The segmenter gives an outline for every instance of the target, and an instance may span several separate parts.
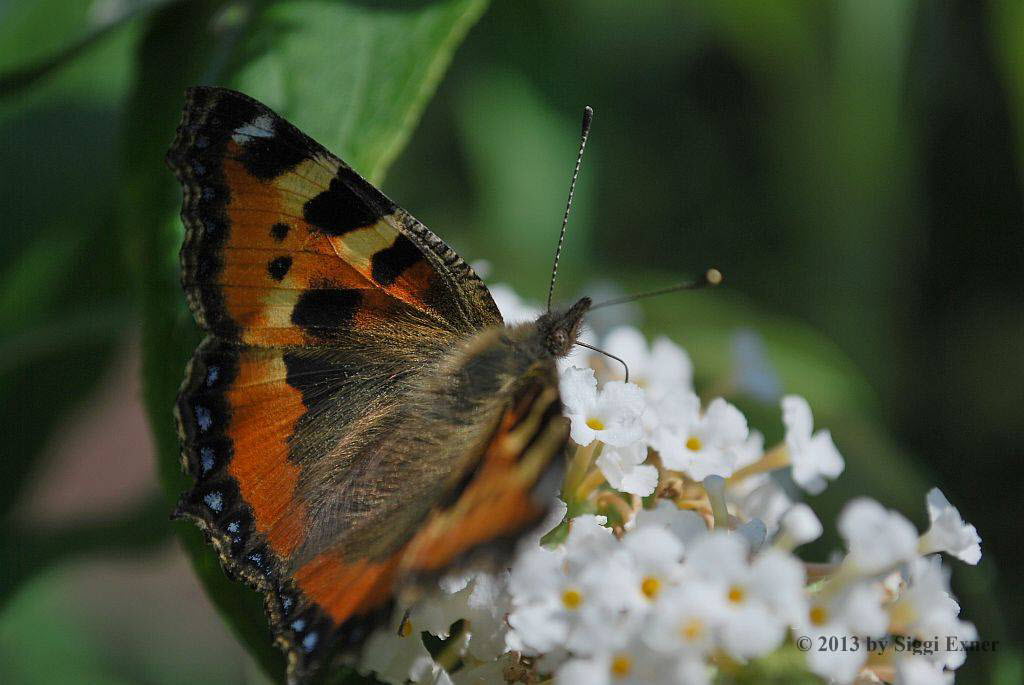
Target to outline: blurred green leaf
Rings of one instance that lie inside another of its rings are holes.
[[[713,681],[718,685],[819,685],[825,681],[807,670],[805,654],[797,649],[794,644],[788,643],[771,654],[742,665],[737,664],[733,667],[720,669]]]
[[[236,87],[268,103],[377,183],[405,141],[463,35],[484,10],[485,0],[447,0],[440,2],[329,3],[301,2],[223,5],[217,2],[192,2],[165,8],[152,17],[141,51],[138,83],[129,108],[129,124],[126,134],[126,189],[123,206],[125,223],[137,265],[144,312],[144,365],[145,397],[159,451],[161,477],[169,506],[190,486],[180,470],[171,410],[186,362],[199,339],[178,284],[176,257],[182,235],[177,213],[181,200],[176,184],[161,162],[179,119],[185,86],[204,83]],[[271,646],[261,601],[254,592],[224,577],[215,555],[194,527],[183,523],[176,527],[213,602],[270,676],[280,681],[285,665],[281,652]]]
[[[20,68],[27,64],[40,61],[55,53],[62,51],[88,33],[97,25],[99,17],[91,16],[91,9],[97,4],[91,0],[38,0],[34,2],[19,2],[15,0],[4,0],[0,5],[0,73],[6,73]]]
[[[50,0],[27,3],[6,3],[0,7],[0,82],[0,99],[27,87],[77,58],[116,29],[160,5],[178,0],[106,0],[86,2],[69,2],[65,0]],[[13,66],[7,63],[18,60]],[[52,54],[43,54],[50,49]]]
[[[514,277],[516,289],[526,296],[546,297],[553,255],[577,150],[580,123],[554,113],[522,75],[496,70],[474,76],[459,94],[457,108],[470,174],[478,204],[472,230],[463,229],[467,239],[472,241],[473,257],[494,262],[493,280],[508,281]],[[601,167],[591,147],[580,173],[564,250],[560,264],[559,293],[563,300],[574,280],[578,281],[590,250],[594,179]],[[437,227],[446,236],[453,232]]]
[[[0,465],[0,516],[19,501],[17,494],[32,472],[42,466],[39,456],[53,429],[96,382],[132,320],[123,250],[115,226],[118,106],[126,87],[135,35],[129,28],[80,55],[73,66],[15,99],[0,101],[0,137],[4,142],[4,163],[0,168],[0,206],[4,207],[4,249],[0,256],[0,400],[5,408],[0,424],[6,450]],[[44,15],[37,15],[29,2],[0,8],[0,64],[25,52],[29,43],[42,45],[78,21],[79,4],[41,3]],[[87,92],[81,84],[93,84]]]
[[[838,0],[828,3],[753,3],[733,0],[707,4],[719,38],[729,44],[761,89],[781,95],[766,106],[766,128],[772,172],[767,178],[775,210],[791,235],[784,264],[764,264],[757,286],[765,289],[786,288],[794,292],[815,291],[815,297],[792,298],[792,306],[846,344],[855,360],[883,385],[892,378],[894,322],[878,316],[901,286],[899,260],[917,243],[917,226],[912,223],[913,188],[906,181],[915,140],[906,134],[905,85],[909,37],[913,28],[913,2]],[[783,266],[789,268],[776,276],[770,270]]]
[[[1017,148],[1018,159],[1024,163],[1024,41],[1020,40],[1024,32],[1024,4],[1016,0],[994,0],[990,4],[990,22],[997,66],[1001,73],[1014,115],[1012,120],[1017,132],[1014,142]]]
[[[109,685],[128,685],[131,681],[113,676],[104,660],[102,647],[92,632],[67,612],[67,599],[59,584],[50,580],[58,576],[59,572],[50,572],[26,588],[0,616],[0,681],[25,685],[49,685],[54,682],[69,685],[93,685],[100,682]]]
[[[153,496],[130,509],[99,520],[78,522],[63,528],[41,528],[10,524],[0,533],[0,566],[3,570],[0,580],[0,610],[24,582],[39,572],[75,557],[92,554],[122,553],[128,551],[138,553],[155,548],[170,537],[170,531],[163,523],[166,519],[166,506],[163,499]]]

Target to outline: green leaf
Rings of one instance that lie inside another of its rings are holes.
[[[18,98],[0,101],[0,139],[4,140],[5,163],[0,167],[0,204],[4,209],[4,249],[0,255],[0,402],[6,408],[0,421],[0,433],[5,436],[5,458],[0,461],[0,515],[20,500],[16,494],[40,464],[41,450],[69,410],[93,387],[132,320],[123,252],[115,226],[118,102],[125,92],[135,32],[126,29],[79,57],[73,66]],[[49,45],[48,39],[77,22],[79,4],[39,3],[44,15],[36,15],[35,3],[13,3],[0,7],[0,64],[29,51],[29,44]],[[87,93],[81,84],[91,84]]]
[[[460,94],[457,105],[460,126],[465,139],[467,158],[479,203],[471,232],[463,227],[467,238],[474,238],[472,254],[493,262],[495,268],[491,278],[500,282],[515,279],[516,288],[524,295],[546,297],[553,253],[577,151],[581,110],[570,118],[551,110],[524,76],[497,70],[473,77]],[[574,197],[573,212],[560,265],[558,294],[563,298],[586,268],[585,256],[590,253],[590,236],[597,175],[601,172],[600,149],[591,147],[581,170]],[[544,255],[544,259],[522,259],[526,255]],[[446,237],[459,227],[446,230]]]
[[[90,48],[118,28],[158,6],[175,0],[133,0],[125,2],[69,2],[65,0],[51,0],[4,5],[0,11],[0,72],[0,97],[10,95],[36,83],[47,75],[77,59]]]
[[[130,550],[135,554],[154,549],[166,541],[171,533],[161,523],[166,520],[166,508],[163,500],[154,496],[144,500],[128,511],[107,518],[75,523],[59,529],[25,527],[11,524],[0,536],[0,568],[5,569],[0,579],[0,609],[19,587],[41,569],[52,568],[61,562],[83,555],[119,552]]]
[[[89,685],[95,683],[110,685],[127,685],[134,681],[114,675],[105,660],[103,645],[94,628],[82,625],[82,621],[68,610],[69,603],[66,589],[60,582],[63,569],[46,568],[47,573],[43,574],[16,596],[0,617],[0,681],[28,685],[47,685],[51,683],[60,683],[68,685]]]
[[[797,650],[793,644],[788,643],[767,656],[742,665],[732,663],[724,665],[719,670],[714,681],[718,685],[819,685],[824,681],[807,670],[805,654]]]
[[[1017,131],[1015,142],[1017,149],[1018,159],[1024,161],[1024,42],[1019,39],[1024,28],[1024,5],[1016,0],[995,0],[991,5],[991,29],[993,36],[994,57],[1002,77],[1013,114],[1012,121]]]
[[[129,106],[125,144],[126,184],[122,213],[136,265],[144,317],[143,341],[145,398],[159,453],[159,470],[169,507],[190,484],[179,471],[179,448],[170,411],[187,362],[200,336],[184,306],[175,259],[183,235],[177,218],[181,198],[174,179],[161,162],[175,130],[186,86],[203,83],[234,87],[266,102],[377,183],[407,138],[463,35],[484,10],[486,0],[446,0],[432,3],[294,2],[225,5],[198,1],[164,8],[152,17],[140,53],[138,82]],[[271,678],[280,681],[285,667],[282,654],[271,645],[260,597],[240,584],[226,579],[214,554],[193,526],[183,523],[176,528],[212,601]],[[346,672],[338,675],[345,682],[367,682]]]

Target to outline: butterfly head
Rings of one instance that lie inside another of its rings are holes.
[[[537,321],[537,327],[546,350],[555,357],[562,357],[567,355],[576,343],[582,326],[584,316],[591,306],[592,302],[589,297],[583,297],[567,310],[550,312],[541,315]]]

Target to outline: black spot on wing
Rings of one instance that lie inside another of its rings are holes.
[[[371,273],[373,280],[385,287],[393,285],[405,271],[424,259],[423,254],[409,238],[404,235],[399,234],[391,246],[375,253],[371,260]]]
[[[298,299],[291,316],[292,323],[300,327],[308,333],[317,337],[330,338],[339,330],[349,327],[363,299],[360,290],[346,289],[316,289],[303,292]]]
[[[316,151],[309,149],[307,138],[292,126],[275,116],[273,120],[275,124],[273,134],[267,137],[259,136],[249,136],[242,139],[242,152],[239,159],[250,174],[262,181],[269,181],[295,168],[299,163],[311,158]],[[253,122],[247,121],[242,126]]]
[[[351,231],[374,223],[382,217],[394,211],[396,206],[379,199],[383,197],[374,192],[378,199],[373,198],[369,192],[358,193],[353,189],[369,185],[348,167],[342,167],[327,189],[305,203],[304,208],[304,217],[313,230],[333,236],[339,236]]]
[[[292,387],[300,391],[304,406],[314,414],[316,409],[330,398],[331,394],[347,373],[345,365],[319,354],[300,350],[292,352],[287,352],[282,356],[286,369],[286,382]]]
[[[291,267],[293,261],[291,256],[284,255],[271,260],[267,265],[268,274],[276,281],[280,282],[287,274]]]
[[[270,234],[279,243],[284,241],[288,234],[291,228],[288,223],[278,222],[271,227]]]

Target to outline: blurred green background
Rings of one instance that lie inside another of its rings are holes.
[[[830,523],[848,497],[867,493],[925,523],[923,492],[938,484],[982,534],[984,557],[978,569],[951,562],[964,613],[999,650],[970,656],[958,681],[1020,683],[1024,556],[1019,538],[1024,424],[1024,6],[1019,0],[649,1],[491,2],[485,0],[298,2],[174,2],[167,0],[0,0],[0,399],[0,681],[7,683],[259,683],[281,670],[253,594],[227,581],[193,529],[167,521],[170,504],[188,483],[178,472],[170,406],[197,335],[176,282],[179,189],[163,163],[187,85],[205,83],[237,87],[267,102],[375,181],[470,260],[490,261],[490,278],[542,299],[584,104],[597,111],[561,271],[560,295],[643,288],[674,282],[714,264],[725,273],[727,288],[655,299],[628,313],[650,333],[668,333],[692,352],[702,387],[724,389],[773,440],[781,437],[777,406],[736,383],[738,332],[755,330],[785,391],[805,394],[847,458],[847,473],[813,504]],[[838,543],[831,533],[805,554],[822,560]]]

